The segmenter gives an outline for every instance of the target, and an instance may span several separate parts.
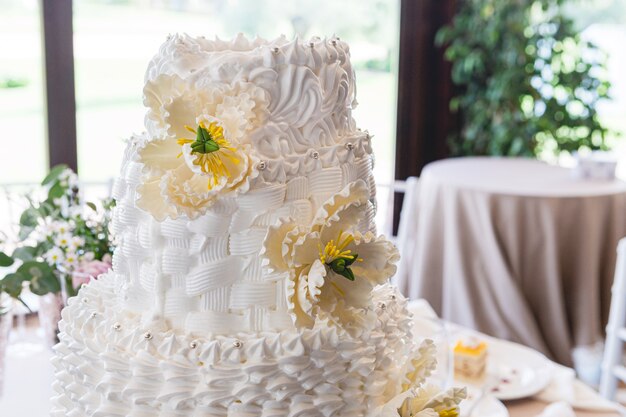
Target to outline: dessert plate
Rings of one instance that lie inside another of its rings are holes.
[[[461,403],[460,410],[460,417],[509,417],[509,413],[503,403],[492,395],[488,394],[481,397],[480,389],[468,387],[468,397]]]
[[[487,389],[490,394],[501,400],[509,400],[525,398],[536,394],[544,389],[551,381],[554,370],[554,364],[542,354],[532,349],[516,343],[491,338],[487,338],[488,344],[487,376],[486,380],[488,385]]]

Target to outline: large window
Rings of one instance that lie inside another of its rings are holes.
[[[624,111],[626,107],[626,80],[623,76],[626,72],[626,28],[626,3],[622,0],[595,0],[587,2],[570,4],[567,10],[574,18],[577,25],[581,31],[581,36],[599,46],[606,53],[607,63],[607,72],[606,76],[612,84],[611,93],[612,101],[601,103],[599,107],[600,117],[613,131],[626,135],[626,119]]]
[[[0,184],[39,181],[47,170],[47,144],[45,138],[45,130],[41,36],[39,1],[9,0],[0,0],[0,69],[0,152],[2,164],[0,170]]]
[[[76,1],[74,16],[79,168],[82,179],[88,181],[105,181],[118,173],[124,138],[142,130],[144,111],[141,98],[144,72],[148,62],[169,33],[184,32],[196,36],[200,35],[230,38],[240,32],[250,36],[258,35],[268,39],[283,34],[307,39],[313,35],[326,36],[339,35],[350,43],[353,62],[356,68],[359,106],[355,112],[358,125],[374,134],[373,144],[376,155],[375,175],[379,183],[386,184],[392,182],[395,132],[397,38],[399,31],[399,0],[299,1],[216,0],[176,1],[130,1]],[[381,213],[385,208],[385,187],[380,187]]]
[[[44,100],[40,14],[38,1],[8,0],[0,0],[0,89],[0,241],[4,240],[14,232],[16,217],[26,202],[18,196],[31,187],[32,183],[40,181],[48,168],[47,156],[48,152],[45,129]]]
[[[613,100],[599,103],[598,110],[600,120],[611,130],[610,143],[621,160],[618,169],[618,174],[621,178],[626,179],[626,129],[626,79],[624,75],[626,71],[626,28],[626,3],[622,0],[594,0],[587,2],[578,2],[570,4],[568,11],[573,17],[581,31],[581,36],[599,46],[606,54],[607,73],[605,75],[611,83],[610,95]]]

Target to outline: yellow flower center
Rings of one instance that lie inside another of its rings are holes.
[[[452,408],[439,411],[438,413],[440,417],[458,417],[459,415],[459,409],[456,407]]]
[[[364,260],[360,258],[359,259],[358,254],[353,254],[351,250],[345,248],[355,240],[353,236],[347,233],[344,235],[343,231],[340,231],[336,240],[330,240],[323,249],[319,245],[319,259],[333,271],[338,274],[343,276],[351,281],[355,279],[353,272],[350,267],[355,261],[361,262]]]
[[[190,144],[191,150],[191,154],[195,156],[193,164],[199,167],[202,172],[210,175],[208,186],[209,190],[216,186],[221,178],[232,176],[228,168],[225,163],[225,160],[229,160],[234,164],[239,164],[240,160],[233,155],[237,151],[224,137],[223,127],[219,125],[215,122],[211,122],[208,127],[202,122],[198,125],[198,129],[194,129],[189,126],[185,126],[186,129],[197,135],[195,140],[184,138],[178,139],[177,143],[182,146],[186,144]],[[182,151],[178,156],[182,156]]]

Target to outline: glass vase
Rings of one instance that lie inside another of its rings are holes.
[[[39,322],[43,335],[44,344],[48,347],[51,347],[58,343],[58,324],[61,318],[61,311],[64,307],[64,303],[62,294],[49,293],[40,297],[40,303],[38,313]]]

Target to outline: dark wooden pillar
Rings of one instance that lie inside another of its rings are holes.
[[[63,162],[76,171],[77,167],[76,120],[76,110],[74,76],[73,34],[72,17],[72,0],[40,0],[42,17],[45,69],[46,116],[49,160],[50,167]]]
[[[452,20],[455,10],[455,0],[401,0],[400,43],[397,119],[396,161],[395,176],[396,180],[403,180],[410,176],[419,176],[423,167],[430,162],[448,156],[447,137],[456,127],[456,117],[452,115],[449,109],[449,102],[454,92],[450,74],[451,66],[443,57],[443,48],[435,47],[435,36],[439,28]],[[394,230],[396,229],[403,195],[397,194],[394,199]]]

